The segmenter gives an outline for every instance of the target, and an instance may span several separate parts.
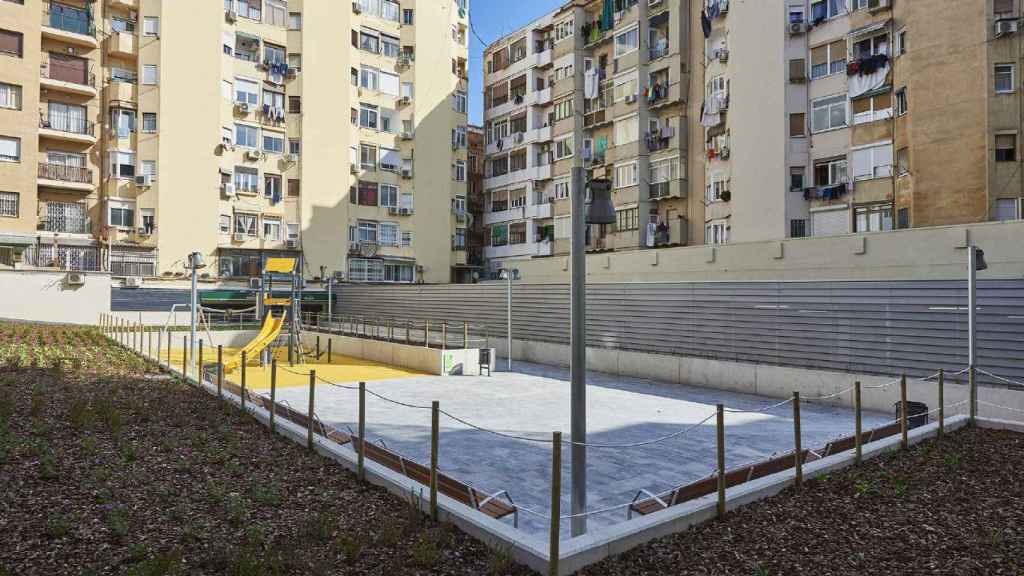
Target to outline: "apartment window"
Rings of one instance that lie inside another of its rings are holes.
[[[375,171],[377,168],[378,158],[377,147],[373,144],[360,144],[360,165],[365,170]]]
[[[616,119],[614,125],[614,142],[616,146],[622,145],[637,141],[639,138],[639,116],[635,114],[627,117]]]
[[[234,97],[234,91],[232,82],[227,80],[221,80],[221,97],[226,100],[232,101]]]
[[[573,116],[573,102],[572,98],[568,98],[554,104],[553,111],[554,119],[556,122],[562,120],[570,118]]]
[[[0,216],[17,218],[19,216],[20,202],[20,194],[15,192],[0,192]]]
[[[723,220],[708,222],[705,227],[705,243],[713,245],[724,244],[728,243],[729,231],[727,222]]]
[[[997,134],[995,137],[995,160],[998,162],[1015,162],[1017,158],[1016,150],[1017,134]]]
[[[237,0],[237,11],[239,16],[250,19],[259,21],[261,18],[261,0]]]
[[[379,187],[378,183],[363,181],[358,182],[357,195],[357,204],[364,206],[379,206],[378,197]]]
[[[288,30],[301,30],[302,26],[302,14],[298,12],[290,12],[288,15]]]
[[[382,34],[381,39],[382,49],[382,53],[385,57],[397,59],[401,54],[401,48],[400,39],[398,38]]]
[[[454,167],[454,172],[453,177],[455,181],[460,182],[464,182],[466,179],[466,162],[462,160],[456,160]],[[525,165],[525,152],[524,150],[522,163]]]
[[[467,147],[467,130],[465,126],[457,126],[453,131],[453,137],[452,142],[455,147],[459,148],[463,148]]]
[[[362,65],[360,73],[360,85],[361,87],[375,91],[379,89],[379,71],[375,68]]]
[[[399,189],[397,186],[389,184],[380,184],[379,190],[380,194],[379,206],[384,207],[395,208],[399,207]]]
[[[267,16],[265,20],[267,24],[284,28],[288,23],[288,13],[286,0],[266,0],[266,8]]]
[[[135,166],[135,154],[131,152],[117,151],[112,151],[109,153],[110,159],[110,176],[116,178],[132,178],[136,175]]]
[[[234,135],[233,130],[229,127],[222,127],[222,144],[227,145],[233,145],[233,139]]]
[[[263,237],[267,240],[277,241],[281,240],[281,220],[278,218],[265,217],[263,219]]]
[[[490,172],[490,176],[495,177],[504,175],[508,173],[508,155],[501,156],[495,157],[490,160],[491,171]]]
[[[141,175],[148,175],[152,181],[156,181],[157,177],[157,165],[155,160],[142,160],[139,167]]]
[[[574,19],[568,19],[554,24],[554,42],[558,43],[574,35]]]
[[[634,72],[619,77],[614,80],[613,93],[613,98],[616,103],[624,100],[630,96],[635,96],[638,92],[638,73]]]
[[[847,99],[845,94],[837,96],[822,98],[812,102],[812,132],[820,132],[845,127],[847,124]]]
[[[379,243],[384,246],[399,246],[400,236],[399,227],[397,223],[389,222],[381,222],[378,227],[379,239]]]
[[[272,174],[264,174],[264,186],[263,195],[268,198],[271,198],[275,203],[281,199],[283,195],[282,186],[282,178],[280,175]]]
[[[834,186],[848,181],[847,170],[847,160],[843,158],[816,162],[815,167],[815,186],[822,187]]]
[[[264,55],[263,62],[269,64],[284,64],[286,59],[285,48],[265,42],[264,45]]]
[[[904,175],[909,173],[909,150],[906,146],[896,151],[897,175]]]
[[[897,223],[896,225],[898,229],[906,229],[910,228],[910,223],[909,208],[903,208],[897,209]]]
[[[235,145],[251,148],[256,148],[258,145],[258,130],[256,127],[242,124],[235,124]]]
[[[805,81],[807,77],[806,72],[806,60],[801,58],[802,59],[791,59],[789,62],[789,75],[791,83],[801,83]]]
[[[300,53],[289,53],[287,56],[287,65],[290,70],[301,71],[302,65],[302,57]]]
[[[453,96],[453,109],[457,112],[465,114],[467,111],[467,94],[462,91],[457,91]]]
[[[648,183],[652,185],[666,183],[680,178],[679,171],[680,165],[678,161],[678,157],[650,161],[650,178]]]
[[[834,74],[846,72],[847,44],[845,38],[825,45],[815,47],[811,49],[811,79],[819,79]]]
[[[298,114],[302,112],[301,100],[301,96],[288,96],[288,113]]]
[[[360,49],[369,52],[376,54],[380,53],[379,36],[374,32],[368,32],[364,30],[359,32],[359,45]]]
[[[220,215],[219,218],[218,229],[221,234],[227,235],[231,233],[231,215]]]
[[[380,148],[380,166],[382,170],[393,172],[398,172],[401,164],[400,150],[394,149]]]
[[[560,180],[554,183],[554,198],[558,200],[564,199],[568,199],[570,196],[570,180]]]
[[[288,189],[287,191],[288,197],[299,197],[300,193],[300,179],[288,179]]]
[[[405,25],[414,25],[414,9],[402,9],[402,23]]]
[[[614,53],[616,58],[630,53],[638,49],[639,45],[639,31],[637,26],[631,29],[615,35],[614,42]]]
[[[360,108],[359,125],[364,128],[375,130],[378,130],[378,118],[379,114],[377,106],[366,104],[361,104]]]
[[[807,236],[807,221],[804,219],[794,219],[790,221],[790,238],[802,238]]]
[[[995,220],[1000,221],[1007,221],[1020,219],[1024,217],[1019,211],[1023,201],[1018,198],[997,198],[995,208]]]
[[[154,16],[147,16],[143,18],[143,35],[148,36],[158,36],[160,31],[159,18]]]
[[[1014,64],[996,64],[994,72],[995,92],[1001,94],[1013,93],[1015,90],[1014,80],[1015,72],[1015,68]]]
[[[854,212],[854,232],[866,232],[889,231],[893,229],[893,217],[891,204],[885,204],[881,205],[872,205],[855,207]]]
[[[898,57],[906,54],[908,50],[908,32],[904,29],[897,32],[896,38],[896,42],[895,53]]]
[[[730,197],[725,193],[729,192],[729,181],[723,179],[719,176],[712,176],[712,180],[706,185],[705,192],[705,201],[710,204],[716,202],[729,201]]]
[[[134,110],[114,108],[110,111],[111,119],[111,125],[118,138],[125,139],[130,137],[135,131],[136,114]],[[75,116],[84,118],[85,107],[67,106],[61,105],[61,112],[70,116]],[[51,115],[55,112],[53,105],[58,103],[51,103]],[[72,111],[75,109],[79,109],[77,114]],[[62,116],[58,113],[58,117]]]
[[[21,86],[5,83],[0,83],[0,108],[6,109],[17,110],[21,110],[22,94]]]
[[[257,236],[257,216],[258,215],[238,212],[240,213],[235,213],[234,221],[235,219],[234,233],[254,238]]]
[[[790,167],[790,191],[802,191],[805,187],[805,168],[801,166]]]
[[[805,113],[791,113],[789,117],[789,133],[790,137],[801,137],[805,136],[805,131],[806,117]]]
[[[364,221],[360,221],[355,228],[355,235],[354,239],[359,242],[363,242],[376,243],[378,238],[378,226],[376,222]]]
[[[7,162],[20,162],[21,141],[20,138],[0,136],[0,161]]]
[[[108,221],[110,226],[122,229],[129,229],[134,228],[134,211],[135,205],[131,202],[116,200],[108,200]]]
[[[143,78],[142,83],[145,85],[156,85],[158,82],[158,70],[157,65],[143,64]]]
[[[879,178],[892,177],[893,148],[892,143],[884,143],[856,149],[851,152],[855,180],[865,180]]]
[[[253,80],[242,78],[236,78],[234,85],[236,102],[244,103],[254,107],[257,106],[259,97],[259,83]]]
[[[615,178],[614,182],[615,188],[623,188],[638,185],[637,162],[631,162],[615,166]]]
[[[853,116],[853,122],[855,125],[892,118],[893,113],[892,100],[892,93],[888,91],[886,92],[856,99],[851,101],[851,105]]]
[[[259,174],[257,169],[243,166],[236,166],[234,173],[234,182],[237,192],[254,194],[258,193],[259,181]]]
[[[897,116],[903,116],[909,111],[907,92],[907,88],[904,87],[896,91],[895,95],[896,99],[895,104],[895,112]]]
[[[572,136],[559,140],[555,142],[554,151],[554,160],[560,160],[566,158],[572,157],[574,153],[574,140]]]
[[[845,0],[817,0],[811,3],[811,20],[815,23],[834,18],[846,14],[846,4]]]
[[[142,131],[146,133],[153,133],[157,132],[158,128],[157,121],[157,113],[144,112],[143,114]]]
[[[18,32],[0,29],[0,53],[3,53],[21,58],[23,54],[23,35]]]
[[[263,137],[263,150],[270,153],[284,154],[284,135],[264,132]]]

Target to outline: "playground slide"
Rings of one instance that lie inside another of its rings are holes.
[[[263,349],[272,344],[277,338],[281,332],[284,325],[285,313],[279,317],[275,317],[272,313],[268,313],[263,325],[257,337],[247,344],[242,350],[246,355],[247,359],[255,359],[261,353]],[[232,372],[241,365],[242,351],[238,354],[224,362],[224,368],[225,372]]]

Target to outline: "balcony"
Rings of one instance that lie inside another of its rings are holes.
[[[137,86],[135,82],[127,79],[111,79],[106,88],[107,94],[107,100],[112,103],[115,102],[135,102]]]
[[[38,164],[37,177],[37,184],[44,187],[91,193],[94,189],[92,171],[88,168],[42,162]]]
[[[65,234],[91,234],[91,224],[88,217],[88,210],[85,202],[39,202],[39,212],[41,216],[39,223],[39,229],[46,232]]]
[[[132,58],[136,56],[137,48],[134,34],[123,32],[117,32],[110,35],[106,40],[108,54]]]
[[[675,179],[664,182],[654,183],[649,185],[649,198],[652,200],[658,200],[678,198],[682,198],[686,196],[686,188],[683,180],[679,179]]]
[[[92,144],[97,141],[94,123],[82,118],[75,118],[65,114],[47,114],[40,117],[40,136],[58,140],[88,144]]]
[[[484,225],[490,225],[496,223],[510,221],[529,219],[537,219],[550,218],[552,215],[552,204],[547,202],[523,206],[518,206],[506,209],[493,210],[484,214]]]
[[[85,10],[66,6],[56,3],[44,3],[42,15],[42,37],[62,41],[95,49],[98,45],[95,26],[89,13]]]
[[[50,61],[43,64],[40,70],[40,86],[46,88],[66,93],[96,97],[98,92],[95,86],[95,75],[88,66],[83,68],[76,66],[70,66],[58,60],[53,60],[52,56]]]
[[[538,53],[533,54],[531,64],[535,67],[546,67],[552,63],[552,56],[553,50],[549,47]]]
[[[127,9],[134,10],[138,10],[139,4],[139,0],[108,0],[108,5],[111,7]]]

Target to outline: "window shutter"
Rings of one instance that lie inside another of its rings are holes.
[[[873,174],[872,159],[872,149],[854,150],[852,154],[853,164],[853,173],[854,179],[871,178]]]
[[[838,40],[830,44],[830,60],[832,61],[845,60],[847,55],[847,45],[846,40]]]
[[[803,136],[805,133],[805,113],[792,113],[790,116],[790,136],[793,137]]]
[[[811,58],[812,66],[815,66],[823,64],[827,64],[828,60],[828,46],[820,46],[811,49]]]
[[[1014,8],[1014,0],[994,0],[994,13],[998,14],[1001,13],[1006,13],[1013,12]]]
[[[789,75],[791,81],[800,80],[804,80],[806,77],[806,59],[794,59],[789,61]]]
[[[20,33],[4,30],[0,30],[0,52],[4,52],[12,54],[22,55],[22,34]]]

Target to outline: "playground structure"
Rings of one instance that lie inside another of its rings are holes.
[[[260,280],[257,298],[257,317],[263,317],[262,326],[257,336],[247,344],[235,355],[225,360],[224,365],[225,372],[232,372],[240,367],[243,362],[256,362],[261,365],[267,363],[277,347],[278,342],[287,325],[287,359],[290,364],[303,361],[305,354],[300,341],[301,327],[299,308],[301,300],[302,280],[298,270],[297,260],[293,258],[269,258],[266,262]],[[276,297],[273,292],[275,281],[288,287],[288,297]]]

